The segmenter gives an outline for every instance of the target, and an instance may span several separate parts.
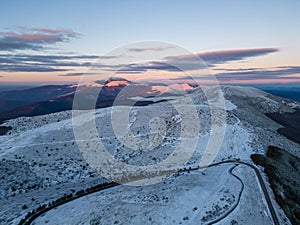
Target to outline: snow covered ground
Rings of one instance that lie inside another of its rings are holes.
[[[16,224],[28,211],[62,196],[105,181],[88,163],[78,149],[78,144],[100,140],[114,158],[124,163],[138,166],[151,165],[161,162],[172,154],[177,145],[181,143],[181,118],[170,102],[161,102],[153,105],[138,107],[132,107],[130,113],[130,123],[128,127],[136,138],[149,138],[149,122],[158,117],[165,121],[166,129],[162,143],[151,151],[136,151],[129,148],[115,135],[111,120],[111,108],[97,109],[95,114],[96,128],[100,138],[96,140],[75,140],[72,123],[72,112],[68,111],[41,116],[9,120],[5,124],[13,127],[10,133],[0,137],[0,224]],[[148,186],[138,187],[123,185],[80,198],[49,212],[44,216],[36,220],[36,224],[75,224],[139,224],[146,219],[149,224],[200,224],[213,219],[207,215],[215,211],[221,211],[228,199],[233,204],[241,187],[240,182],[228,172],[231,165],[223,165],[196,172],[186,173],[179,176],[172,176],[163,182]],[[225,134],[221,147],[217,153],[214,162],[237,158],[250,163],[250,155],[258,152],[263,153],[268,145],[275,145],[282,147],[297,155],[299,146],[275,131],[281,126],[265,116],[265,112],[292,112],[294,107],[300,107],[298,103],[270,95],[256,89],[243,87],[225,86],[223,90],[225,98],[226,116],[226,127]],[[267,207],[253,172],[248,168],[239,165],[232,171],[243,180],[245,186],[239,206],[220,224],[252,224],[255,220],[259,224],[272,224]],[[203,94],[200,90],[191,94],[199,121],[199,129],[197,146],[186,167],[200,165],[210,135],[211,113]],[[277,208],[281,219],[285,218],[284,214]],[[208,92],[216,91],[212,87]],[[220,109],[216,114],[224,112]],[[131,171],[138,174],[140,171]],[[22,209],[25,204],[28,208]]]
[[[173,177],[163,182],[150,186],[143,187],[121,186],[110,189],[84,197],[69,203],[50,212],[36,220],[35,224],[110,224],[140,224],[144,223],[151,224],[205,224],[214,219],[216,219],[234,207],[238,200],[238,196],[241,190],[241,183],[233,176],[228,173],[229,168],[234,165],[222,165],[214,168],[210,168],[203,172],[198,172],[184,173],[177,177]],[[228,224],[232,221],[237,220],[244,224],[272,224],[263,201],[251,202],[255,199],[263,199],[259,192],[253,192],[253,188],[249,188],[244,194],[244,196],[250,195],[251,199],[243,198],[239,207],[244,213],[236,217],[232,217]],[[243,211],[249,203],[257,205],[254,211]],[[251,182],[255,182],[255,176],[247,168],[243,168],[246,172],[250,174],[249,178]]]

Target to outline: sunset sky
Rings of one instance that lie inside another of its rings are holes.
[[[150,76],[156,76],[166,79],[173,79],[177,77],[179,72],[170,66],[169,62],[175,62],[181,65],[189,72],[201,71],[201,66],[197,65],[191,56],[179,51],[177,56],[174,46],[178,46],[199,57],[204,61],[210,74],[214,74],[221,83],[247,84],[260,83],[283,83],[300,82],[300,47],[299,43],[300,33],[300,1],[296,0],[232,1],[179,1],[175,0],[155,1],[122,0],[116,1],[32,1],[17,1],[13,0],[0,2],[0,83],[64,83],[77,82],[85,72],[92,79],[98,79],[101,74],[110,73],[116,69],[122,67],[117,76],[127,77],[133,74],[137,77]],[[158,57],[148,62],[142,62],[142,54],[153,54]],[[165,44],[147,44],[135,47],[134,42],[150,41],[161,42]],[[123,45],[128,47],[118,55],[111,55],[111,51]],[[130,60],[131,64],[127,66],[125,57],[133,57],[136,61]]]

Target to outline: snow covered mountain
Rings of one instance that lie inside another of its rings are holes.
[[[12,91],[0,92],[0,120],[16,118],[22,116],[32,116],[48,114],[72,109],[74,94],[79,85],[47,85],[28,89]],[[197,87],[193,87],[189,84],[175,85],[166,85],[162,84],[158,85],[153,85],[145,83],[135,83],[119,77],[112,77],[105,81],[100,80],[98,81],[88,82],[81,85],[80,90],[81,94],[86,96],[84,97],[88,99],[90,94],[97,90],[101,90],[99,94],[97,108],[111,106],[113,101],[117,96],[125,100],[123,104],[128,104],[128,98],[138,96],[143,97],[165,95],[176,95],[181,94],[184,92],[191,92],[197,89]],[[126,91],[124,91],[119,96],[120,92],[126,87]]]
[[[292,224],[277,203],[262,168],[255,170],[249,165],[253,165],[250,156],[255,153],[265,153],[269,145],[277,146],[298,157],[300,145],[292,137],[288,138],[276,130],[289,124],[281,125],[270,118],[268,113],[282,115],[297,113],[300,107],[300,103],[272,95],[254,88],[234,86],[223,86],[222,90],[225,98],[226,118],[226,127],[223,141],[211,165],[204,170],[196,167],[201,163],[205,147],[209,141],[212,115],[204,93],[212,94],[216,91],[215,87],[205,87],[205,91],[195,88],[188,96],[192,99],[199,121],[199,129],[196,148],[188,162],[162,182],[146,186],[119,185],[90,194],[82,195],[98,184],[108,182],[90,164],[83,155],[78,147],[82,143],[88,147],[94,140],[75,140],[72,122],[72,114],[70,110],[32,117],[20,117],[6,121],[1,125],[13,128],[5,135],[0,136],[0,224],[18,224],[28,213],[44,204],[46,208],[61,197],[69,195],[72,197],[64,197],[64,203],[48,211],[34,219],[35,224],[167,224],[273,224],[277,220],[282,224]],[[138,142],[131,142],[131,146],[140,146],[139,138],[148,138],[152,134],[149,130],[165,120],[164,139],[151,151],[138,151],[130,149],[124,142],[126,137],[117,137],[111,121],[112,110],[126,110],[129,106],[125,105],[95,109],[95,122],[100,141],[114,158],[126,164],[141,166],[156,164],[171,156],[181,142],[182,122],[179,114],[171,103],[181,100],[177,98],[166,98],[166,100],[140,107],[130,107],[130,115],[128,129]],[[175,86],[150,88],[143,86],[140,90],[142,100],[158,97],[162,99],[166,93],[171,93],[173,97]],[[130,85],[127,81],[114,80],[107,83],[94,83],[86,86],[105,86],[104,96],[108,98],[119,92],[122,87]],[[69,92],[60,93],[59,102],[71,102],[73,87],[67,87]],[[225,109],[216,109],[214,116],[217,121],[222,118]],[[140,171],[135,170],[132,175],[141,176]],[[85,118],[86,122],[80,125],[84,128],[89,119]],[[42,108],[43,104],[39,103],[35,108]],[[184,89],[191,89],[191,86],[183,86]],[[257,174],[262,174],[261,181]],[[127,97],[132,93],[130,88]],[[82,196],[75,199],[71,196]],[[152,120],[158,117],[162,120]],[[45,101],[50,103],[53,99]]]

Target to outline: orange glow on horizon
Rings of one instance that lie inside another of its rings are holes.
[[[62,83],[77,83],[81,80],[82,76],[61,76],[62,73],[53,72],[43,73],[43,74],[36,72],[32,73],[24,72],[18,72],[12,73],[4,72],[0,74],[0,82],[3,83]],[[189,77],[189,73],[181,72],[155,71],[148,71],[143,73],[129,74],[110,74],[114,77],[122,77],[129,80],[141,82],[146,81],[169,81],[172,83],[180,82],[178,83],[187,83],[196,82],[191,79],[183,79],[183,77]],[[210,79],[207,77],[196,76],[197,82],[201,84],[211,84],[215,83],[228,84],[255,84],[278,83],[287,83],[300,82],[300,74],[293,74],[291,75],[286,75],[281,78],[273,79],[264,78],[255,80],[242,80],[236,79],[226,80],[218,80]],[[92,81],[101,80],[109,78],[108,76],[104,76],[99,73],[99,75],[87,75],[85,78],[86,81]],[[226,71],[218,70],[212,70],[211,75]],[[74,71],[79,73],[83,71]],[[228,66],[222,68],[227,69]]]

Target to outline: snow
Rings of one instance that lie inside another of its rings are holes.
[[[108,87],[115,86],[119,86],[126,85],[124,86],[128,85],[128,81],[111,81],[108,83],[104,85]]]
[[[217,168],[211,168],[206,170],[205,175],[199,172],[194,172],[176,177],[172,177],[165,181],[154,185],[141,187],[125,186],[121,186],[110,189],[81,198],[47,213],[36,221],[37,224],[42,224],[47,221],[51,224],[88,224],[99,221],[102,224],[113,224],[116,220],[120,224],[141,224],[143,221],[152,224],[181,224],[179,223],[199,224],[204,217],[211,214],[207,212],[217,204],[222,209],[227,203],[229,207],[233,205],[237,198],[236,197],[241,187],[238,181],[232,176],[228,176],[229,165],[225,165]],[[217,214],[211,218],[218,218]]]
[[[171,84],[167,86],[152,86],[153,91],[158,91],[162,93],[168,93],[179,94],[183,94],[188,90],[193,90],[194,88],[188,84]]]
[[[72,112],[67,111],[47,115],[28,118],[23,117],[5,122],[5,125],[14,127],[10,135],[0,136],[0,170],[6,178],[1,181],[0,206],[0,220],[9,225],[14,218],[18,218],[27,212],[21,209],[24,202],[29,206],[29,210],[36,208],[39,204],[54,200],[72,189],[79,190],[92,184],[103,182],[103,178],[88,165],[77,146],[81,143],[89,143],[85,140],[75,140],[72,125],[86,127],[92,120],[91,116],[77,114],[80,120],[72,120]],[[232,165],[223,165],[198,171],[170,177],[164,182],[141,187],[135,187],[123,185],[84,197],[52,210],[44,216],[39,218],[35,224],[72,224],[89,224],[93,220],[97,221],[101,217],[100,224],[111,224],[116,220],[128,224],[140,224],[145,217],[150,224],[196,224],[218,205],[224,207],[223,203],[220,199],[225,195],[229,198],[237,195],[240,189],[240,184],[228,171]],[[250,155],[257,152],[263,153],[267,144],[282,145],[286,146],[292,151],[298,151],[299,145],[276,133],[278,125],[265,117],[264,112],[273,111],[288,111],[299,105],[282,102],[282,98],[272,97],[257,89],[233,86],[226,86],[222,88],[225,98],[226,119],[227,123],[224,137],[216,136],[224,141],[219,149],[207,149],[209,154],[216,154],[215,162],[230,159],[239,158],[244,161],[250,162]],[[142,107],[119,106],[114,109],[121,111],[130,109],[127,128],[136,140],[150,137],[149,133],[151,125],[153,130],[158,130],[163,120],[167,126],[161,144],[151,151],[138,151],[128,148],[122,141],[125,136],[116,137],[111,120],[112,108],[91,110],[90,115],[95,115],[98,137],[88,141],[95,142],[100,140],[114,158],[125,163],[141,166],[157,163],[167,158],[182,141],[180,137],[181,133],[182,116],[175,109],[170,98],[168,101]],[[235,219],[241,224],[259,224],[261,220],[265,224],[271,224],[267,208],[262,199],[261,193],[253,172],[248,168],[239,166],[233,170],[245,182],[245,187],[240,204],[228,218],[218,224],[230,224],[231,220]],[[199,131],[197,147],[186,166],[194,167],[204,162],[205,149],[210,137],[211,113],[202,91],[198,90],[190,95],[193,100],[199,121]],[[224,112],[220,109],[215,112],[218,120]],[[28,189],[28,186],[37,184],[37,189]],[[22,186],[17,183],[24,183],[26,178],[28,183]],[[37,201],[31,201],[32,196],[36,196]],[[211,93],[215,93],[215,87],[211,87]],[[7,169],[12,175],[6,176]],[[12,186],[16,187],[16,191],[11,190]],[[255,214],[248,214],[255,209]],[[138,170],[130,172],[138,174]],[[139,141],[132,144],[138,145]]]
[[[227,100],[225,100],[225,106],[226,110],[231,111],[237,109],[237,106],[232,103],[231,101]]]

